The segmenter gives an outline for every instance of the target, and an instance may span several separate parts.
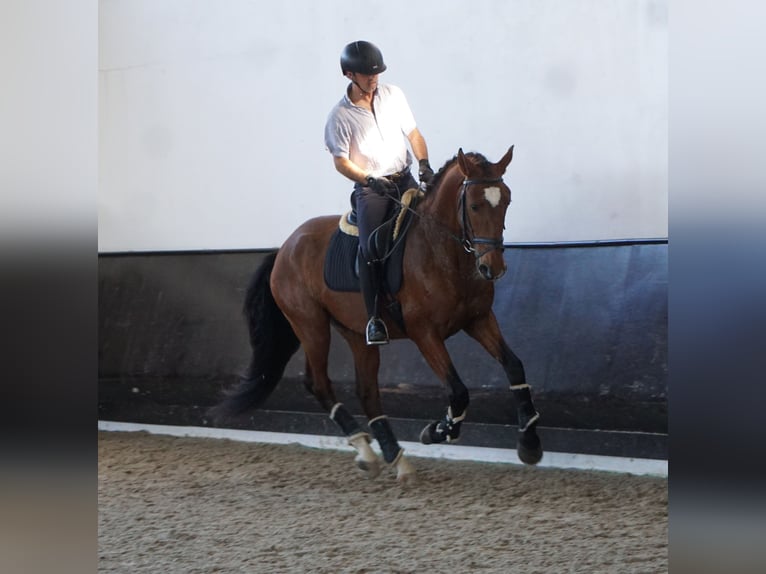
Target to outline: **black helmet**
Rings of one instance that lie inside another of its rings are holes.
[[[363,41],[357,41],[349,44],[344,48],[340,59],[341,67],[344,77],[347,72],[361,73],[367,75],[372,75],[384,72],[386,68],[381,52],[376,46],[369,42]]]

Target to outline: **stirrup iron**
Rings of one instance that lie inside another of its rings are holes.
[[[378,317],[371,317],[368,322],[365,330],[367,345],[384,345],[389,343],[389,338],[387,328],[384,322]]]

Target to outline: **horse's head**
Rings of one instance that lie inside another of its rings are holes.
[[[498,163],[493,164],[477,154],[464,154],[460,148],[457,158],[458,167],[463,177],[462,185],[459,196],[459,213],[464,248],[475,255],[477,271],[485,280],[496,280],[506,272],[506,266],[502,255],[504,247],[503,235],[505,215],[511,199],[511,191],[501,178],[513,157],[513,145],[507,152]]]

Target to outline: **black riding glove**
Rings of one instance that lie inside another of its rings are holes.
[[[419,160],[419,179],[421,183],[425,183],[426,185],[430,185],[434,177],[434,172],[431,167],[427,158]]]
[[[380,195],[385,195],[391,192],[396,192],[396,186],[392,181],[384,177],[378,177],[368,176],[366,180],[367,186]]]

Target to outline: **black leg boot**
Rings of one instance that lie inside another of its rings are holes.
[[[359,264],[360,283],[363,296],[369,319],[366,328],[366,341],[368,345],[383,345],[389,342],[388,334],[386,326],[380,317],[379,307],[381,279],[380,274],[380,264],[373,262],[367,262],[361,257]]]

